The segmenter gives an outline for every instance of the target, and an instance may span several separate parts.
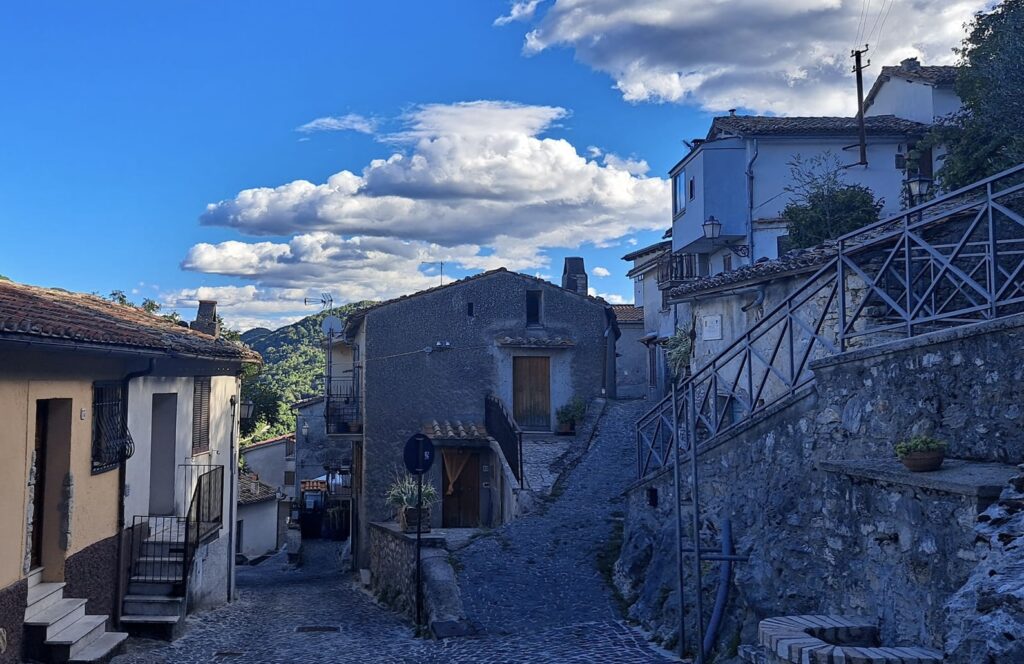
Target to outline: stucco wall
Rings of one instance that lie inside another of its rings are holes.
[[[647,391],[647,347],[639,340],[644,334],[642,323],[632,323],[626,324],[619,322],[621,336],[616,345],[617,360],[616,365],[616,373],[618,389],[617,398],[639,398],[645,396]]]
[[[285,472],[287,465],[285,461],[286,441],[243,449],[241,454],[247,467],[258,475],[261,482],[281,491],[285,491],[286,487],[284,482]],[[294,484],[287,487],[290,492],[294,492]]]
[[[882,460],[897,466],[892,444],[915,433],[929,433],[949,442],[951,457],[1009,464],[1024,461],[1024,444],[1019,435],[1024,417],[1024,368],[1018,355],[1024,338],[1024,316],[860,350],[815,363],[816,388],[733,434],[711,442],[700,460],[704,536],[715,541],[724,517],[731,517],[738,550],[751,555],[748,562],[738,564],[727,621],[720,643],[753,642],[757,621],[769,616],[809,613],[852,613],[878,619],[886,643],[942,647],[946,628],[943,604],[967,578],[976,562],[974,519],[981,506],[978,497],[893,482],[862,480],[819,468],[819,463],[840,460]],[[631,606],[630,613],[670,643],[678,620],[670,472],[664,472],[630,490],[624,542],[617,568],[617,583]],[[647,488],[657,488],[662,501],[653,509],[647,504]],[[708,573],[706,592],[712,594],[718,573]]]
[[[360,349],[363,364],[365,412],[363,482],[365,499],[360,505],[361,543],[356,557],[364,562],[368,553],[367,527],[370,521],[386,519],[390,513],[382,498],[397,469],[402,467],[402,449],[405,441],[428,421],[448,419],[482,424],[484,420],[484,398],[489,391],[497,394],[512,408],[512,357],[519,355],[545,355],[551,357],[552,426],[557,408],[577,394],[587,400],[602,393],[607,349],[605,306],[549,284],[510,273],[497,273],[436,292],[422,295],[372,310],[364,320],[365,346]],[[496,339],[503,337],[566,337],[575,340],[573,348],[545,350],[498,347]],[[541,327],[527,329],[525,322],[526,290],[543,290]],[[425,347],[434,347],[438,341],[451,343],[449,350],[421,352]],[[468,304],[473,302],[474,316],[468,316]]]
[[[273,551],[277,549],[278,515],[277,500],[267,500],[258,503],[246,505],[239,505],[236,520],[242,522],[242,531],[240,552],[251,559]]]

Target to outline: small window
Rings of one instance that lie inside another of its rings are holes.
[[[474,317],[474,303],[472,302],[468,302],[467,305],[467,313],[468,317]]]
[[[723,269],[724,272],[728,272],[733,269],[732,260],[732,255],[727,254],[722,257]]]
[[[686,198],[685,193],[685,184],[686,180],[684,172],[679,172],[673,179],[673,216],[676,216],[684,211]]]
[[[295,471],[284,471],[284,486],[291,486],[295,484]]]
[[[210,411],[211,377],[194,377],[192,448],[192,455],[208,452],[210,448]]]
[[[690,177],[688,184],[688,199],[692,201],[695,197],[695,177]]]
[[[296,442],[293,440],[286,440],[285,449],[285,453],[286,457],[294,457],[295,455]]]
[[[540,325],[542,292],[538,290],[531,290],[526,292],[526,319],[527,325]]]
[[[93,474],[104,472],[118,467],[122,460],[129,458],[134,450],[134,446],[128,433],[125,417],[124,390],[120,382],[98,382],[93,385],[92,469]]]

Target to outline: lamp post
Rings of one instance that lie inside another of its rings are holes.
[[[905,183],[910,201],[911,207],[921,204],[928,196],[931,190],[933,183],[932,178],[927,177],[918,173],[907,178]]]
[[[719,238],[721,234],[722,224],[714,215],[710,215],[705,221],[702,226],[705,238],[711,240],[715,240]]]
[[[308,440],[308,437],[310,429],[308,422],[307,420],[305,423],[304,421],[301,431],[304,438],[304,439]]]
[[[254,401],[247,399],[242,401],[241,400],[239,413],[241,420],[246,421],[250,420],[252,418],[255,406]]]

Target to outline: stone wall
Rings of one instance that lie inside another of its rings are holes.
[[[737,564],[725,626],[719,637],[719,651],[729,652],[740,642],[755,642],[756,621],[770,616],[809,613],[850,613],[878,620],[884,643],[943,647],[947,630],[943,605],[968,578],[977,563],[974,524],[978,512],[988,506],[992,482],[1006,481],[1011,470],[999,463],[1024,461],[1020,404],[1024,402],[1024,366],[1019,357],[1024,334],[1024,316],[857,351],[815,362],[816,385],[772,408],[733,433],[705,443],[701,460],[702,536],[715,543],[724,517],[730,517],[738,551],[750,554],[749,562]],[[672,474],[669,467],[628,491],[628,512],[622,553],[616,567],[616,583],[630,606],[629,613],[671,646],[677,637],[678,607],[671,490]],[[866,473],[861,466],[868,461],[898,470],[892,444],[915,433],[929,433],[950,442],[950,456],[984,462],[992,473],[981,480],[964,476],[955,463],[946,471],[949,483],[924,486],[906,474]],[[705,572],[705,609],[709,612],[717,573],[710,565]],[[658,490],[654,507],[648,489]]]

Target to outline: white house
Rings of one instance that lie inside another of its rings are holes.
[[[235,552],[249,558],[256,558],[277,550],[281,542],[281,532],[279,528],[279,493],[271,486],[261,481],[256,475],[243,471],[239,476],[238,509],[236,520],[236,539]]]
[[[914,57],[902,61],[899,66],[885,66],[865,98],[865,116],[893,115],[902,118],[928,124],[959,110],[963,104],[954,89],[957,68],[953,66],[924,66]]]
[[[634,304],[643,310],[643,334],[640,340],[645,344],[647,353],[646,368],[647,397],[659,398],[663,395],[667,386],[667,374],[663,348],[660,344],[672,334],[675,327],[675,322],[672,317],[675,308],[669,306],[667,298],[668,291],[659,288],[659,267],[667,264],[661,260],[671,253],[671,239],[666,239],[626,254],[621,260],[632,262],[632,267],[626,275],[634,281]]]

